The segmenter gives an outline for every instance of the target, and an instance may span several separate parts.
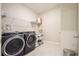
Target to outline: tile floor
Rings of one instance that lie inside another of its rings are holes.
[[[43,45],[42,43],[42,45],[38,47],[34,50],[26,55],[27,56],[62,56],[62,54],[63,56],[62,51],[58,43],[53,43],[49,41],[45,41]]]

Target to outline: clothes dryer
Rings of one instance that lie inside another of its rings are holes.
[[[24,55],[24,49],[25,45],[24,34],[20,34],[12,33],[4,33],[3,35],[2,33],[2,38],[1,43],[2,41],[1,50],[1,54],[4,56],[11,56],[9,55],[16,56],[20,56]]]

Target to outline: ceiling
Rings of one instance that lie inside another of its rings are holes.
[[[60,3],[28,3],[24,4],[24,5],[31,9],[35,12],[39,14],[40,13],[42,13],[46,11],[50,10],[55,7],[60,5]]]

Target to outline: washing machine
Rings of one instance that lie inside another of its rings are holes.
[[[2,38],[1,42],[2,42],[1,48],[1,52],[2,56],[20,56],[24,55],[24,49],[25,45],[24,34],[10,33],[4,33],[3,35],[2,33]]]
[[[36,35],[34,31],[30,31],[32,32],[24,32],[25,45],[24,54],[27,55],[25,54],[29,53],[35,49],[36,43]]]

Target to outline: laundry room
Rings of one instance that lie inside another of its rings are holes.
[[[78,34],[79,30],[79,18],[78,20],[79,14],[78,16],[79,12],[78,10],[79,8],[79,4],[77,3],[0,3],[0,17],[1,15],[0,22],[1,22],[0,25],[1,29],[0,27],[0,43],[1,41],[0,46],[1,46],[0,51],[0,55],[3,56],[78,56],[79,54],[79,32]]]

